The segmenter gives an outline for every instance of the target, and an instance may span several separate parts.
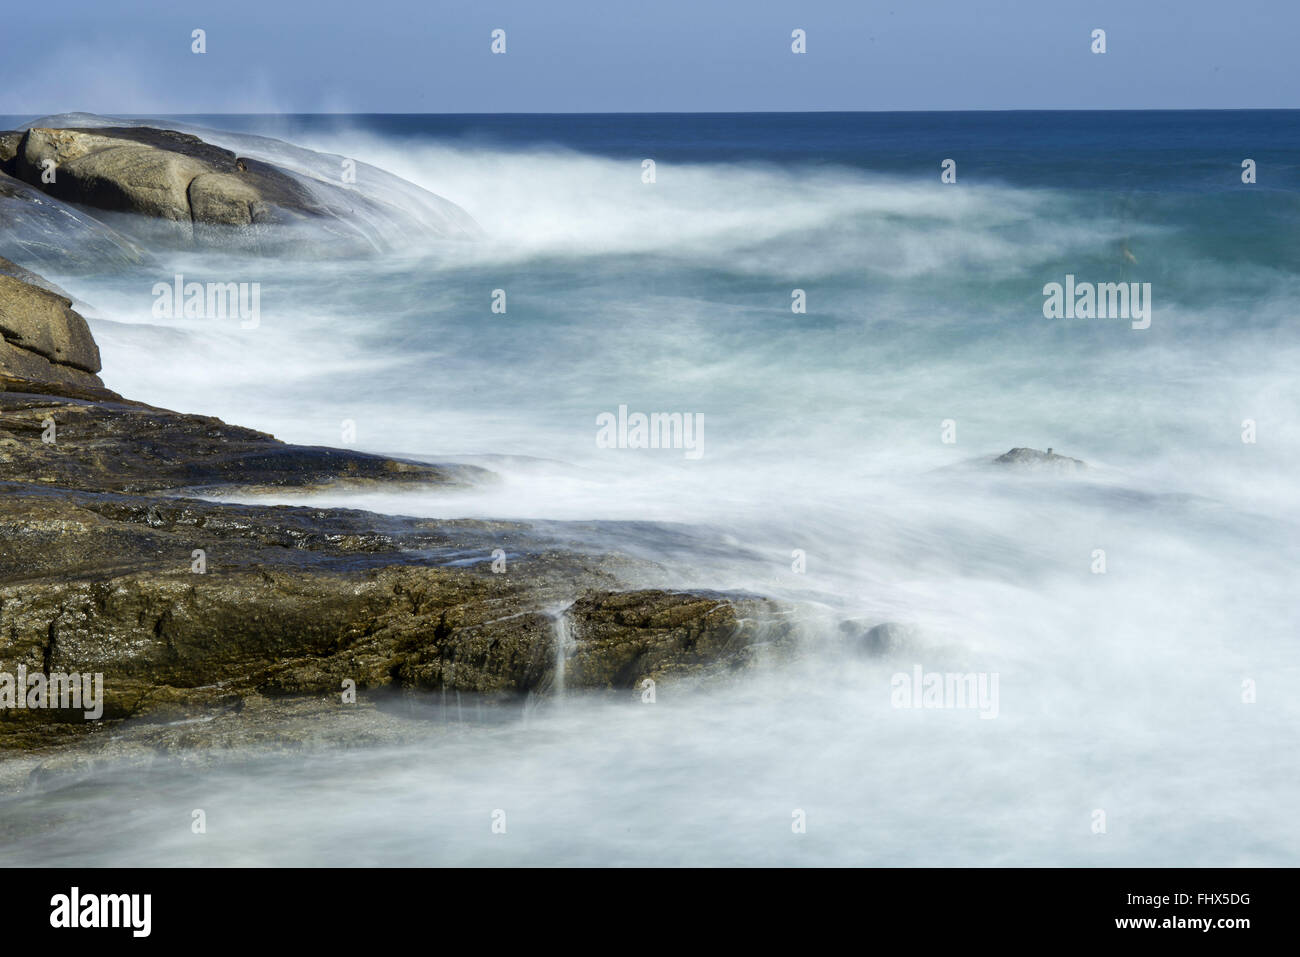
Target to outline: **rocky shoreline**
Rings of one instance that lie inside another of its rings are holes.
[[[240,711],[249,696],[313,696],[338,711],[348,681],[362,694],[379,689],[455,690],[505,698],[550,691],[555,679],[559,611],[563,608],[574,644],[566,654],[568,688],[632,689],[638,681],[746,664],[755,642],[788,641],[791,633],[775,603],[752,597],[631,590],[621,581],[636,565],[616,555],[591,554],[518,523],[416,520],[351,510],[228,504],[188,495],[381,484],[455,487],[493,477],[474,467],[430,465],[335,449],[294,446],[208,417],[185,415],[54,383],[16,383],[10,369],[0,410],[0,672],[104,673],[104,720],[90,723],[55,709],[0,711],[0,751],[42,747],[128,719],[167,723]],[[58,437],[42,441],[51,421]]]
[[[198,498],[239,492],[362,486],[457,487],[494,480],[484,468],[405,461],[340,449],[289,445],[261,432],[134,402],[104,387],[98,349],[72,298],[27,267],[0,261],[0,675],[103,674],[102,717],[89,721],[75,708],[0,708],[0,754],[25,754],[22,776],[54,759],[74,763],[98,755],[261,744],[290,748],[310,739],[363,740],[401,732],[391,703],[430,690],[501,702],[554,693],[559,687],[629,692],[643,682],[746,667],[766,648],[789,647],[794,637],[787,610],[760,597],[633,588],[637,562],[559,539],[523,523],[419,520],[342,509],[240,505]],[[340,210],[316,204],[293,175],[166,129],[34,129],[0,135],[0,179],[15,178],[10,199],[40,188],[86,215],[102,209],[173,224],[187,241],[243,239],[306,217],[344,222]],[[40,183],[49,160],[58,171],[55,183]]]
[[[267,252],[284,230],[309,219],[330,224],[323,237],[345,251],[374,224],[378,200],[340,196],[337,187],[206,143],[190,133],[126,126],[91,130],[40,125],[0,136],[0,251],[26,258],[28,266],[0,258],[0,675],[103,674],[102,714],[90,721],[77,708],[0,708],[0,789],[18,787],[52,768],[165,754],[216,753],[247,746],[294,749],[315,742],[365,744],[402,737],[433,702],[515,703],[577,689],[639,696],[649,680],[716,679],[760,662],[789,659],[801,646],[793,608],[761,596],[644,587],[664,577],[644,562],[604,549],[554,523],[424,520],[345,509],[237,504],[219,499],[243,494],[365,487],[456,489],[495,481],[486,468],[404,460],[340,449],[289,445],[263,432],[135,402],[104,387],[98,348],[74,298],[32,270],[59,249],[73,263],[83,240],[99,254],[146,257],[149,240]],[[860,655],[892,655],[912,640],[903,625],[855,620],[840,623],[835,639]],[[1019,470],[1078,471],[1084,462],[1020,447],[986,464]],[[34,223],[44,238],[35,244],[9,240]],[[447,214],[444,220],[468,231],[470,219]],[[52,162],[56,182],[41,182]]]

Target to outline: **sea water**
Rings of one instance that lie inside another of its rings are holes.
[[[432,721],[415,744],[243,760],[200,773],[118,767],[0,801],[16,836],[0,853],[11,863],[763,864],[1286,865],[1298,859],[1297,625],[1300,237],[1300,112],[187,117],[202,126],[274,136],[390,170],[462,206],[484,230],[479,240],[398,238],[378,257],[337,262],[174,252],[145,267],[47,275],[92,307],[106,385],[132,398],[272,432],[287,441],[486,465],[502,480],[471,490],[344,492],[276,499],[430,517],[576,523],[573,534],[652,562],[644,585],[753,591],[795,603],[814,652],[725,684],[594,699],[573,688],[490,721]],[[194,281],[260,284],[260,322],[155,317],[151,288],[179,273]],[[1069,276],[1090,284],[1148,283],[1149,326],[1111,315],[1047,318],[1044,288]],[[701,421],[699,451],[598,442],[601,418],[621,411]],[[996,676],[997,708],[901,706],[898,690],[915,673]],[[887,659],[837,649],[842,621],[900,623],[909,639]],[[1018,472],[985,464],[1020,445],[1086,460],[1084,472]],[[207,834],[191,833],[191,809],[207,809]]]

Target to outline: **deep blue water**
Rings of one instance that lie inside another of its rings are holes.
[[[1230,166],[1249,156],[1270,169],[1259,181],[1260,190],[1293,190],[1300,186],[1300,110],[1160,110],[1152,111],[1061,111],[565,114],[263,114],[175,115],[175,119],[215,127],[294,139],[358,128],[396,141],[451,140],[497,148],[531,148],[554,145],[610,158],[652,155],[678,162],[804,162],[826,163],[925,179],[940,157],[960,158],[962,177],[974,182],[1006,181],[1026,185],[1113,188],[1122,183],[1161,191],[1183,188],[1232,188],[1240,182]],[[0,115],[0,126],[12,127],[35,118]]]
[[[518,152],[554,149],[637,163],[648,156],[660,164],[765,164],[794,170],[834,169],[889,176],[903,183],[936,184],[943,159],[956,159],[959,185],[991,185],[1073,192],[1097,213],[1204,233],[1188,239],[1195,248],[1212,247],[1226,262],[1275,263],[1289,270],[1300,265],[1300,110],[1188,110],[1184,111],[991,111],[973,112],[546,114],[423,115],[419,114],[199,115],[173,117],[203,126],[256,133],[294,141],[328,142],[333,138],[363,134],[381,138],[398,151],[414,152],[430,142],[473,150]],[[1243,189],[1241,162],[1249,157],[1257,163],[1257,182]],[[0,124],[13,126],[32,118],[7,117]]]
[[[554,145],[608,158],[655,156],[668,161],[697,163],[752,162],[832,164],[926,181],[943,157],[958,158],[961,181],[1010,183],[1028,186],[1167,191],[1233,189],[1240,185],[1240,160],[1249,156],[1268,169],[1258,182],[1261,191],[1300,190],[1300,110],[1247,110],[1239,111],[1035,111],[822,113],[552,114],[426,115],[421,114],[241,115],[179,117],[196,123],[290,138],[358,128],[396,141],[451,140],[497,148],[533,148]]]

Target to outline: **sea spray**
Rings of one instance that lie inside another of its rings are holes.
[[[352,420],[367,450],[434,460],[456,454],[489,466],[500,480],[467,489],[321,490],[308,503],[442,519],[520,519],[598,554],[628,553],[648,563],[620,585],[742,590],[817,607],[821,641],[796,666],[751,670],[720,687],[690,690],[662,680],[653,708],[631,694],[612,702],[567,689],[563,708],[535,708],[528,725],[429,735],[412,745],[330,752],[205,776],[214,800],[239,809],[227,844],[169,844],[126,805],[168,821],[191,785],[163,769],[97,768],[94,787],[64,795],[58,829],[40,792],[3,800],[14,862],[242,864],[272,850],[282,862],[355,864],[355,847],[384,848],[385,863],[482,863],[481,810],[509,801],[512,824],[532,818],[537,841],[511,839],[499,860],[515,863],[789,863],[974,864],[1093,864],[1141,864],[1294,863],[1296,777],[1277,774],[1277,746],[1297,723],[1296,704],[1267,690],[1299,684],[1290,596],[1294,589],[1297,429],[1294,242],[1294,174],[1273,162],[1269,193],[1204,186],[1230,139],[1290,150],[1290,121],[1244,111],[1230,115],[1046,115],[808,116],[799,120],[761,115],[728,118],[738,155],[727,154],[714,117],[668,117],[654,134],[689,161],[660,165],[660,189],[645,189],[617,144],[642,135],[654,117],[607,118],[593,140],[579,118],[511,118],[491,144],[458,139],[439,125],[474,121],[410,117],[411,136],[319,133],[322,147],[380,161],[467,206],[488,237],[357,263],[258,262],[258,279],[292,291],[250,344],[236,325],[151,317],[149,282],[199,267],[186,256],[63,283],[99,310],[92,322],[110,388],[154,404],[199,411],[307,444],[337,445],[339,421]],[[890,679],[901,665],[876,658],[834,627],[842,619],[915,624],[929,642],[916,659],[942,674],[997,673],[1008,697],[997,718],[891,707]],[[1167,336],[1107,335],[1118,323],[1037,320],[1043,282],[1071,275],[1128,283],[1118,238],[1144,263],[1156,262]],[[703,458],[596,447],[592,417],[622,404],[633,410],[709,410],[709,447]],[[984,182],[929,183],[956,127],[1019,158]],[[984,467],[1017,446],[1054,449],[1089,461],[1087,481],[1066,483]],[[790,809],[809,811],[800,857],[791,856]],[[552,620],[554,671],[570,670],[561,620]],[[1105,800],[1113,834],[1094,836],[1087,815]],[[207,275],[242,276],[240,261],[211,256]],[[1250,218],[1251,243],[1222,228],[1226,214]],[[510,315],[490,313],[491,290],[510,285]],[[790,288],[806,291],[806,313],[790,313]],[[1096,148],[1078,155],[1079,127],[1089,126]],[[244,494],[234,499],[302,504],[283,495]],[[1091,574],[1096,549],[1107,553],[1107,575]],[[951,445],[940,440],[946,419],[960,424]],[[1171,128],[1189,145],[1170,152]]]
[[[572,602],[552,613],[554,658],[553,698],[558,703],[564,701],[566,694],[566,681],[569,657],[577,646],[567,614]]]

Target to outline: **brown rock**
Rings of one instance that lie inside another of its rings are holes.
[[[93,373],[100,371],[101,363],[99,352],[84,318],[74,311],[70,300],[12,276],[0,275],[0,333],[11,346],[38,354],[54,363]]]
[[[210,167],[199,158],[85,131],[35,129],[28,131],[17,159],[18,178],[39,186],[53,196],[108,210],[134,212],[187,224],[192,222],[187,193],[190,182]],[[46,183],[44,175],[52,176],[52,181]]]

